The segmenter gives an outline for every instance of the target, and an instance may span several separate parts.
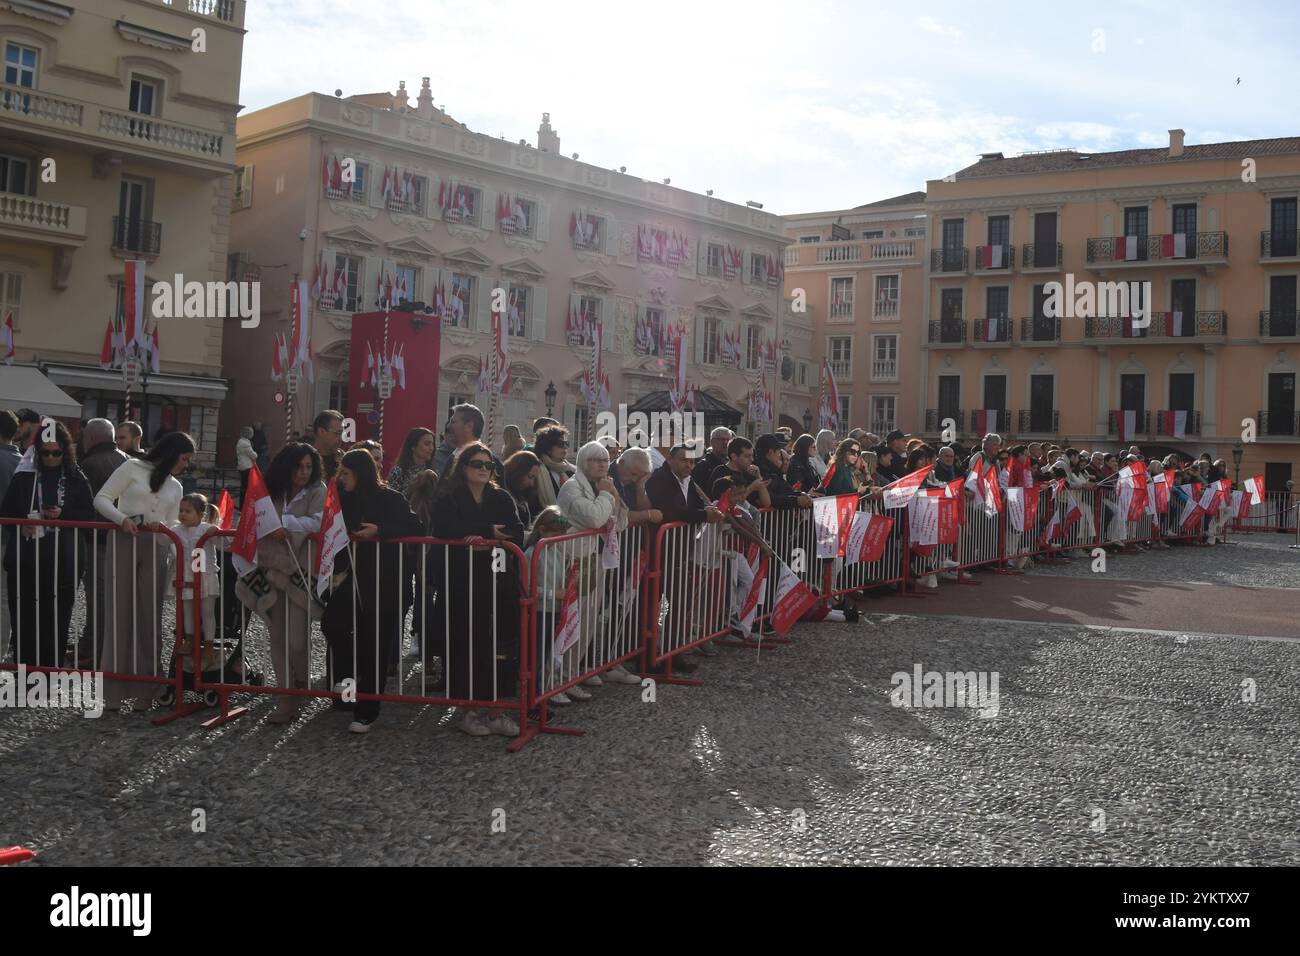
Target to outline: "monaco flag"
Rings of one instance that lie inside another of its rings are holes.
[[[920,486],[933,469],[933,465],[929,465],[891,483],[884,488],[882,501],[885,508],[900,508],[905,507],[914,499]]]
[[[1136,411],[1129,410],[1115,412],[1118,439],[1121,443],[1130,441],[1135,434],[1137,426]]]
[[[228,490],[223,489],[216,506],[218,513],[218,527],[222,530],[231,530],[234,526],[234,509],[233,500]]]
[[[273,532],[282,528],[282,524],[267,490],[259,469],[255,464],[250,471],[248,485],[238,526],[230,548],[233,566],[242,577],[256,566],[256,553],[260,539]]]
[[[1035,527],[1038,496],[1034,491],[1018,487],[1008,487],[1007,492],[1007,506],[1013,530],[1019,533],[1023,533],[1028,529]]]
[[[769,567],[769,558],[761,552],[757,544],[751,543],[746,551],[745,559],[753,576],[753,580],[743,603],[738,613],[739,622],[742,629],[747,632],[751,629],[756,616],[758,607],[762,604]]]
[[[1233,491],[1231,501],[1231,513],[1239,520],[1244,520],[1248,519],[1250,515],[1251,501],[1249,494],[1242,491]]]
[[[336,481],[332,479],[328,485],[326,499],[322,515],[318,555],[314,572],[318,578],[316,586],[317,594],[322,594],[329,585],[333,575],[336,557],[348,546],[349,537],[341,510],[341,506]]]
[[[782,561],[777,558],[780,569],[773,607],[769,620],[778,635],[784,636],[795,622],[817,601],[817,597],[805,583]]]
[[[1185,502],[1179,525],[1185,529],[1191,529],[1203,514],[1199,502],[1202,490],[1200,484],[1194,484],[1189,486],[1182,486],[1181,490],[1185,497]]]
[[[125,323],[125,347],[129,350],[133,344],[142,352],[148,348],[145,330],[145,307],[146,263],[141,260],[126,260],[125,265],[123,304]]]
[[[553,655],[556,662],[561,662],[566,651],[578,642],[581,628],[581,616],[578,598],[577,578],[578,574],[578,562],[574,561],[567,570],[564,595],[553,643]]]
[[[1151,481],[1150,490],[1156,513],[1161,514],[1168,513],[1170,490],[1172,486],[1174,472],[1157,470],[1150,477]]]
[[[836,497],[822,497],[813,500],[813,520],[816,531],[817,551],[817,558],[830,559],[845,557],[847,541],[850,533],[853,515],[857,508],[858,500],[856,494]]]
[[[1163,434],[1180,439],[1185,437],[1188,413],[1184,411],[1164,411],[1159,413],[1163,420]]]
[[[1251,505],[1258,505],[1262,503],[1264,499],[1265,489],[1265,480],[1263,474],[1246,479],[1243,483],[1243,491],[1249,495]]]
[[[877,561],[882,557],[887,540],[894,523],[894,518],[868,512],[854,512],[853,519],[845,553],[845,564]]]

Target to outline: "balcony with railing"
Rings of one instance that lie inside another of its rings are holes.
[[[977,437],[992,433],[997,433],[1005,437],[1012,429],[1012,412],[1008,410],[982,410],[978,409],[970,411],[970,433]]]
[[[79,246],[86,238],[87,207],[50,201],[32,196],[0,192],[0,236],[41,241],[55,245]]]
[[[1006,345],[1013,341],[1012,330],[1013,320],[1003,317],[973,319],[971,333],[971,344],[976,346],[983,345]]]
[[[1229,250],[1229,238],[1225,231],[1090,238],[1086,240],[1086,262],[1092,269],[1133,268],[1192,263],[1202,266],[1227,265]]]
[[[1030,409],[1019,411],[1018,420],[1018,433],[1022,435],[1059,436],[1059,411],[1052,409]]]
[[[853,292],[837,294],[832,300],[829,311],[832,320],[852,320],[854,309],[854,299]]]
[[[57,97],[25,87],[8,84],[0,84],[0,115],[24,120],[81,129],[85,108],[83,104],[75,100]]]
[[[243,26],[243,3],[239,0],[158,0],[162,5],[194,14],[213,18],[235,26]]]
[[[884,298],[878,298],[874,301],[873,308],[873,318],[881,320],[896,320],[899,316],[899,301],[897,298],[888,297]]]
[[[1300,412],[1292,411],[1279,411],[1259,410],[1257,418],[1259,424],[1258,437],[1277,437],[1281,438],[1300,437]]]
[[[168,153],[183,153],[209,159],[219,159],[224,156],[225,134],[164,121],[158,118],[129,113],[120,113],[100,108],[98,132],[109,137],[132,141],[137,145],[153,147]]]
[[[892,359],[873,359],[871,377],[873,381],[889,381],[896,380],[898,376],[898,363],[896,358]]]
[[[1022,246],[1021,272],[1050,271],[1059,271],[1063,266],[1063,245],[1059,242],[1054,243],[1027,243]]]
[[[1053,317],[1038,316],[1021,318],[1020,341],[1046,345],[1058,344],[1061,339],[1061,319]]]
[[[1150,411],[1143,411],[1131,410],[1134,425],[1131,429],[1123,427],[1126,414],[1126,410],[1111,410],[1108,417],[1108,434],[1119,437],[1123,440],[1129,440],[1135,435],[1150,435]]]
[[[854,240],[801,244],[786,248],[784,262],[787,267],[865,263],[897,262],[901,264],[918,264],[918,241],[913,239],[899,240]]]
[[[842,384],[851,380],[852,366],[851,360],[830,360],[829,365],[832,373],[835,377],[837,385]]]
[[[1142,340],[1160,342],[1165,344],[1185,338],[1206,341],[1223,341],[1226,336],[1227,316],[1223,311],[1193,313],[1153,312],[1144,326],[1139,320],[1128,317],[1091,317],[1085,319],[1085,338],[1092,340],[1112,339],[1121,341]]]
[[[955,431],[960,434],[965,432],[965,410],[959,409],[927,409],[925,430],[927,434],[941,433],[944,429],[944,423],[946,419],[952,419],[955,424]]]
[[[1152,434],[1157,437],[1165,437],[1180,438],[1184,436],[1198,436],[1201,432],[1201,413],[1197,411],[1158,410],[1154,413],[1154,430]],[[1181,423],[1182,427],[1181,435],[1179,431],[1179,415],[1185,415],[1185,420]]]
[[[1259,337],[1264,338],[1293,338],[1300,334],[1300,313],[1289,311],[1272,311],[1266,310],[1260,312]]]
[[[146,256],[158,256],[161,251],[161,224],[152,221],[114,216],[112,220],[112,240],[111,247],[114,252],[136,254]]]
[[[1300,234],[1293,232],[1282,232],[1262,231],[1261,235],[1260,248],[1260,261],[1279,261],[1294,262],[1300,259]]]
[[[964,273],[968,271],[969,263],[969,249],[962,247],[949,247],[930,251],[930,272],[935,273]]]
[[[931,320],[928,324],[928,343],[932,346],[951,346],[958,347],[965,344],[967,335],[966,324],[962,319],[945,318],[938,320]]]
[[[985,245],[975,247],[974,269],[977,273],[994,272],[1009,272],[1015,267],[1015,247],[1009,244]]]

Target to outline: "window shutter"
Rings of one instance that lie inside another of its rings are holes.
[[[753,251],[751,247],[744,247],[742,254],[741,279],[742,285],[750,285],[751,258]]]
[[[496,280],[486,276],[477,276],[474,281],[474,295],[477,300],[474,304],[478,318],[478,331],[491,334],[492,330],[491,317],[491,306],[492,290],[497,287]]]
[[[612,295],[602,298],[601,310],[603,331],[602,342],[603,351],[609,352],[614,351],[618,335],[617,308],[617,301]]]
[[[240,208],[245,209],[250,207],[252,203],[252,196],[254,167],[251,165],[247,165],[241,168],[240,183]]]
[[[480,206],[477,226],[494,232],[498,227],[496,219],[496,210],[497,194],[495,190],[484,187],[480,189]]]
[[[703,364],[705,354],[704,345],[706,334],[706,321],[703,317],[697,316],[695,323],[695,337],[694,360],[696,364]]]
[[[563,407],[562,416],[562,420],[566,428],[570,431],[571,435],[576,433],[576,404],[574,400],[566,398]]]
[[[530,286],[531,312],[530,320],[532,327],[532,338],[537,341],[545,341],[547,333],[547,287],[540,285]]]
[[[708,238],[702,237],[699,242],[697,249],[697,274],[702,275],[706,275],[708,271],[708,259],[707,252],[709,244]]]
[[[549,204],[539,201],[535,202],[535,238],[541,241],[549,241]]]
[[[607,216],[603,218],[605,233],[605,246],[607,255],[615,257],[619,256],[621,237],[619,224],[611,217]]]
[[[369,205],[376,208],[383,208],[386,202],[383,192],[384,168],[381,164],[371,163],[363,175],[364,179],[363,184],[367,194],[367,200]],[[362,164],[357,164],[359,170]]]

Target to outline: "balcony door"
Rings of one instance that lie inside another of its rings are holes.
[[[1294,433],[1295,401],[1295,391],[1296,377],[1295,373],[1270,373],[1268,384],[1268,422],[1267,435],[1290,435]]]
[[[1030,424],[1029,431],[1036,433],[1049,433],[1053,432],[1054,404],[1054,375],[1032,375],[1030,381]]]
[[[1056,267],[1057,216],[1055,212],[1035,213],[1034,226],[1034,257],[1033,266],[1038,267]]]
[[[947,418],[957,419],[960,405],[960,377],[953,375],[939,375],[938,380],[938,428],[942,428],[943,420]]]
[[[1148,256],[1147,244],[1148,230],[1148,209],[1144,207],[1129,207],[1124,209],[1124,237],[1136,237],[1138,243],[1137,260],[1146,260]]]
[[[1121,394],[1121,411],[1135,411],[1137,420],[1137,431],[1143,431],[1143,413],[1145,409],[1145,374],[1126,374],[1121,376],[1120,386]]]
[[[1186,236],[1186,258],[1195,258],[1198,246],[1197,237],[1197,208],[1195,204],[1182,204],[1173,206],[1173,217],[1172,230],[1175,235],[1182,233]]]
[[[1272,257],[1296,256],[1297,252],[1297,199],[1293,197],[1273,199],[1271,203],[1271,231],[1270,252]]]
[[[1007,379],[1005,375],[986,375],[983,381],[983,409],[1001,412],[1006,409]],[[986,425],[991,431],[999,426],[995,420]]]
[[[959,219],[943,220],[942,234],[943,271],[960,271],[963,265],[964,231],[964,220]]]
[[[1192,412],[1194,408],[1194,389],[1195,377],[1194,373],[1171,373],[1169,377],[1170,410]]]
[[[145,181],[123,178],[120,188],[117,235],[115,236],[116,246],[121,249],[139,252],[144,250],[144,240],[146,236],[146,223],[148,216],[149,184]]]
[[[1176,314],[1171,329],[1172,335],[1184,337],[1194,337],[1196,333],[1196,279],[1177,279],[1171,281],[1171,311]]]
[[[1269,314],[1269,336],[1295,336],[1297,331],[1297,277],[1293,276],[1274,276],[1270,277]]]
[[[963,301],[963,289],[943,289],[941,295],[940,341],[944,343],[958,343],[962,341]]]
[[[1055,339],[1056,319],[1046,315],[1046,304],[1048,297],[1044,285],[1038,284],[1033,286],[1033,341],[1051,341]]]

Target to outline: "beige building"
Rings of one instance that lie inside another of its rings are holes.
[[[1296,211],[1300,188],[1300,138],[1185,146],[1183,130],[1171,130],[1168,147],[1090,154],[1061,150],[1009,158],[994,152],[949,179],[926,184],[930,236],[922,310],[926,331],[913,401],[926,411],[925,431],[935,435],[943,418],[954,418],[963,436],[972,437],[994,419],[999,430],[1021,438],[1049,437],[1087,450],[1136,443],[1148,452],[1210,453],[1229,462],[1246,420],[1254,423],[1258,439],[1242,443],[1242,476],[1265,473],[1270,489],[1282,490],[1300,455],[1295,387],[1300,355],[1296,302],[1300,270]],[[1149,283],[1149,327],[1127,320],[1136,308],[1089,312],[1082,290],[1104,291],[1104,283]],[[1074,308],[1053,316],[1052,282],[1075,291]],[[901,427],[918,430],[919,416]]]
[[[517,312],[509,340],[513,384],[498,406],[498,421],[524,424],[548,412],[585,435],[589,407],[578,389],[592,349],[570,330],[570,314],[597,316],[603,328],[612,404],[631,403],[670,386],[675,352],[672,330],[685,329],[690,353],[688,379],[751,431],[771,423],[749,420],[747,396],[759,378],[762,349],[774,341],[787,377],[773,388],[774,412],[796,428],[813,400],[809,366],[812,330],[782,299],[780,269],[786,240],[782,221],[771,213],[589,164],[562,152],[558,135],[545,115],[534,142],[513,142],[473,132],[442,111],[426,79],[413,99],[406,90],[345,98],[312,93],[239,117],[238,158],[241,179],[252,187],[233,212],[232,256],[263,279],[261,328],[226,337],[225,366],[232,388],[222,435],[260,418],[277,444],[286,418],[270,373],[274,334],[289,334],[288,285],[294,272],[312,280],[319,260],[340,285],[322,296],[311,325],[316,377],[295,396],[294,429],[306,427],[316,410],[348,407],[362,373],[348,366],[351,313],[376,310],[376,276],[393,275],[408,291],[407,300],[431,307],[439,290],[461,301],[443,319],[437,393],[429,392],[427,425],[440,428],[452,403],[470,400],[485,408],[489,397],[476,389],[480,359],[491,350],[490,292],[505,289]],[[356,168],[351,183],[335,173],[349,159]],[[419,374],[408,368],[406,376],[421,388]],[[385,193],[385,178],[402,186]]]
[[[0,5],[0,35],[5,71],[0,92],[0,308],[13,315],[16,357],[11,376],[35,367],[82,405],[81,417],[122,415],[123,374],[100,369],[99,359],[108,318],[120,313],[125,260],[144,259],[149,283],[182,275],[185,281],[224,280],[233,176],[244,15],[243,0],[121,0],[113,5],[93,0],[5,0]],[[158,319],[160,370],[137,386],[135,406],[150,438],[159,429],[189,429],[200,443],[200,461],[215,452],[218,407],[226,392],[221,373],[223,322],[200,318]]]
[[[786,233],[793,243],[786,251],[786,295],[796,300],[802,291],[814,336],[812,386],[820,389],[819,372],[823,357],[830,363],[840,398],[840,434],[860,425],[884,437],[894,427],[917,428],[915,397],[920,370],[927,223],[924,192],[915,192],[849,209],[786,216]]]

